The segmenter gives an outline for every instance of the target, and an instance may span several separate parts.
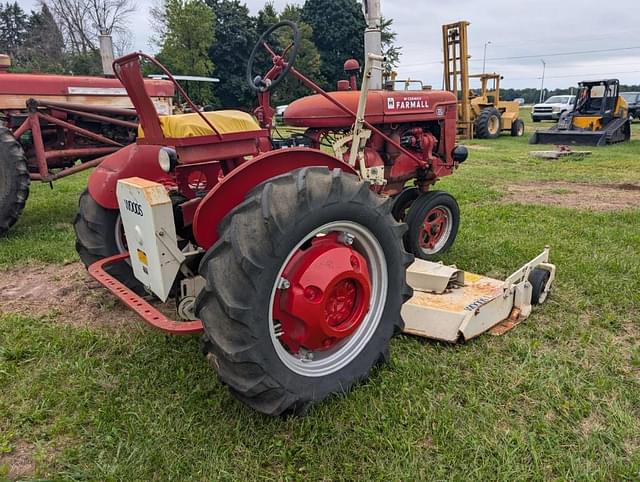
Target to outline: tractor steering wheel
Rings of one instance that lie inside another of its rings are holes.
[[[252,90],[261,93],[273,90],[286,76],[295,63],[301,40],[300,33],[296,24],[290,21],[281,21],[271,27],[261,35],[253,49],[249,58],[247,69],[247,81]],[[267,42],[275,31],[286,28],[291,29],[293,36],[293,42],[279,55]],[[271,57],[273,65],[269,71],[263,76],[259,75],[255,76],[253,70],[256,63],[256,59],[258,52],[263,47]]]

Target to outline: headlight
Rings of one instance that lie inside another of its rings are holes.
[[[162,147],[158,154],[158,160],[160,168],[165,172],[168,173],[174,170],[176,166],[177,162],[177,154],[175,150],[170,148]]]
[[[562,109],[561,107],[553,107],[553,113],[560,113]]]

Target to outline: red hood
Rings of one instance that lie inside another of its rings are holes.
[[[366,120],[373,124],[379,124],[397,122],[426,121],[444,117],[444,107],[456,103],[456,99],[453,94],[445,91],[369,91],[366,108]],[[290,126],[319,128],[328,127],[350,127],[354,121],[353,116],[348,115],[330,101],[321,95],[317,94],[296,100],[289,105],[284,114],[284,122]],[[353,112],[357,110],[360,91],[342,91],[329,93],[330,97],[340,102]]]

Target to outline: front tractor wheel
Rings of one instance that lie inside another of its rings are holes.
[[[421,195],[412,205],[406,219],[408,230],[405,236],[406,249],[417,257],[422,259],[429,260],[449,249],[454,242],[458,231],[460,220],[460,214],[459,207],[454,197],[444,191],[432,191]]]
[[[372,192],[366,184],[353,175],[318,167],[298,170],[272,179],[258,186],[222,222],[219,229],[220,240],[204,255],[199,272],[208,282],[196,301],[196,313],[203,322],[213,363],[222,382],[227,384],[235,397],[258,411],[271,415],[301,412],[310,404],[321,400],[334,393],[346,392],[359,381],[366,379],[374,366],[387,359],[390,339],[403,328],[400,309],[412,293],[405,280],[405,270],[414,258],[402,249],[402,237],[406,228],[391,217],[391,203]]]

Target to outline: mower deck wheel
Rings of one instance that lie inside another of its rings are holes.
[[[546,299],[548,293],[545,289],[550,277],[550,272],[546,270],[540,268],[536,268],[529,274],[529,281],[532,286],[532,292],[531,305],[537,305],[542,304]]]
[[[9,129],[0,127],[0,235],[4,234],[10,227],[14,225],[22,212],[29,194],[30,180],[26,159],[22,148]]]
[[[273,416],[304,413],[311,404],[334,394],[347,392],[358,382],[366,379],[374,366],[388,359],[390,338],[402,330],[401,307],[413,294],[406,282],[405,271],[414,258],[403,250],[401,241],[406,228],[391,217],[391,201],[376,194],[356,176],[337,170],[317,167],[296,170],[269,180],[253,189],[240,204],[229,213],[219,226],[220,238],[202,259],[199,272],[208,281],[196,300],[196,315],[203,321],[210,360],[220,379],[236,398],[258,411]]]

